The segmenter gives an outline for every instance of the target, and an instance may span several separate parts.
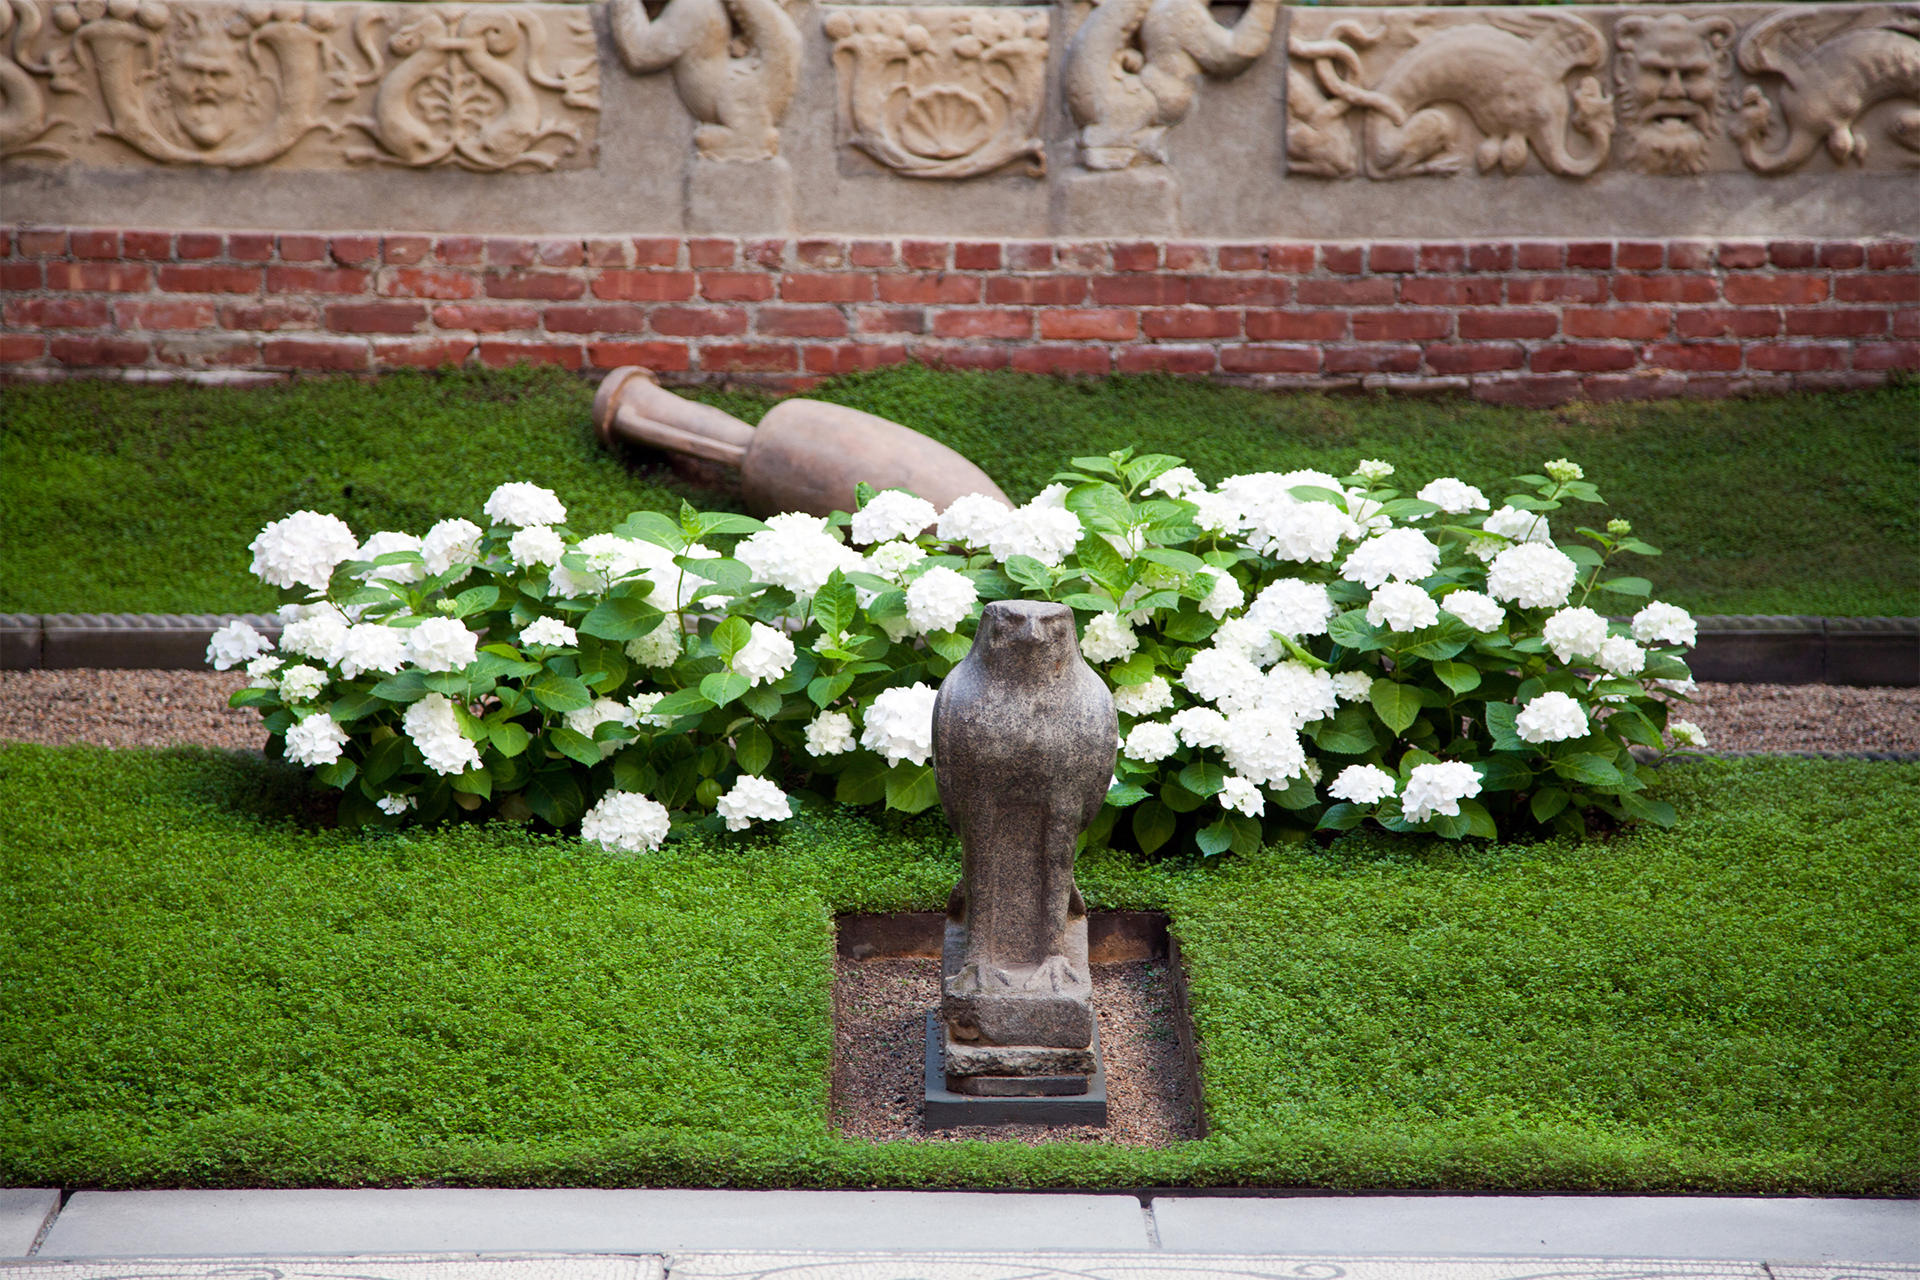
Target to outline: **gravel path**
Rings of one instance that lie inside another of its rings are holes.
[[[265,740],[256,711],[228,709],[226,697],[246,682],[240,673],[128,670],[0,670],[0,739],[51,744],[84,743],[111,746],[197,745],[257,750]],[[1675,713],[1701,726],[1713,751],[1920,752],[1920,688],[1859,688],[1811,685],[1702,684],[1696,703]]]

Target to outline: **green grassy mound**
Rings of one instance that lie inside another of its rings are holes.
[[[356,1184],[942,1186],[1225,1184],[1897,1194],[1920,1192],[1920,983],[1920,766],[1779,760],[1673,767],[1659,782],[1683,822],[1598,842],[1464,847],[1384,837],[1207,862],[1084,859],[1080,881],[1095,907],[1167,910],[1189,962],[1212,1134],[1165,1151],[1093,1145],[879,1144],[841,1140],[828,1127],[832,918],[838,911],[936,908],[957,874],[955,842],[938,821],[881,822],[839,809],[804,815],[774,833],[629,858],[498,824],[433,832],[347,834],[301,825],[311,797],[299,772],[239,754],[0,748],[0,1185],[227,1186]]]
[[[1068,456],[1129,445],[1184,455],[1208,481],[1241,471],[1317,467],[1343,473],[1362,457],[1384,457],[1415,481],[1449,473],[1496,491],[1499,479],[1563,455],[1581,462],[1620,514],[1667,554],[1651,569],[1663,597],[1702,613],[1920,614],[1920,387],[1736,401],[1508,409],[1452,400],[1271,394],[1156,376],[1077,381],[903,367],[834,380],[813,394],[898,419],[968,453],[1018,498],[1032,494]],[[247,574],[247,544],[265,522],[305,506],[340,514],[362,535],[381,528],[423,529],[443,515],[472,514],[496,483],[522,478],[557,490],[582,532],[609,526],[637,507],[726,506],[726,494],[695,489],[655,463],[630,469],[595,443],[589,421],[590,384],[550,369],[306,380],[279,387],[241,389],[78,382],[6,388],[0,443],[0,611],[230,611],[270,609],[276,596]],[[756,421],[771,400],[709,391],[699,396]]]

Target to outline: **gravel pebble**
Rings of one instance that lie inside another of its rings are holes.
[[[228,709],[225,699],[247,681],[240,672],[71,669],[0,671],[0,740],[54,744],[85,743],[118,747],[192,745],[258,750],[264,742],[257,711]],[[1699,724],[1713,752],[1920,752],[1920,687],[1864,688],[1819,685],[1701,684],[1693,704],[1676,704],[1673,716]]]
[[[841,1134],[858,1139],[945,1142],[986,1139],[1027,1143],[1076,1141],[1159,1148],[1197,1135],[1198,1107],[1180,1055],[1169,974],[1165,960],[1091,966],[1095,1005],[1107,1075],[1108,1126],[968,1126],[926,1130],[919,1117],[924,1090],[925,1015],[940,1002],[938,959],[884,959],[856,961],[841,957],[836,963],[832,1121]]]

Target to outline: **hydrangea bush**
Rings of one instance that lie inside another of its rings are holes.
[[[936,804],[930,719],[938,682],[968,651],[983,602],[1013,597],[1055,600],[1074,610],[1084,656],[1112,685],[1122,733],[1118,770],[1089,842],[1218,852],[1364,823],[1461,839],[1537,824],[1581,833],[1593,820],[1672,822],[1629,748],[1705,745],[1696,727],[1668,719],[1668,702],[1692,687],[1681,652],[1695,641],[1693,620],[1620,563],[1659,554],[1621,520],[1575,525],[1574,513],[1603,501],[1573,462],[1513,478],[1497,509],[1478,488],[1448,476],[1403,494],[1388,463],[1364,460],[1345,478],[1312,471],[1235,475],[1210,488],[1175,456],[1119,453],[1075,459],[1041,494],[1016,510],[974,495],[941,511],[907,492],[862,490],[858,511],[833,516],[634,512],[618,529],[580,536],[555,494],[525,482],[500,485],[475,521],[449,518],[420,535],[383,530],[361,540],[338,518],[302,510],[266,527],[252,545],[256,575],[294,593],[277,646],[239,622],[213,637],[208,661],[253,677],[232,704],[260,708],[278,749],[341,791],[345,823],[436,821],[457,810],[572,827],[613,849],[644,852],[687,827],[738,829],[790,816],[796,793],[919,812]]]

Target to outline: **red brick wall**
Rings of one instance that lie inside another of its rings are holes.
[[[0,363],[9,369],[346,370],[530,360],[586,370],[641,363],[678,382],[725,379],[792,387],[834,373],[900,362],[1073,374],[1160,370],[1280,386],[1457,388],[1487,399],[1532,402],[1873,384],[1920,365],[1920,282],[1913,240],[1209,243],[561,238],[17,228],[0,232]]]

